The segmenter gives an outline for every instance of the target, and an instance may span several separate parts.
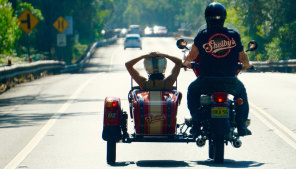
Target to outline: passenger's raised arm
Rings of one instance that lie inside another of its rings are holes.
[[[141,76],[139,72],[134,68],[134,65],[139,62],[139,61],[148,57],[150,56],[148,55],[145,55],[141,56],[137,58],[131,60],[125,63],[125,65],[129,73],[134,80],[139,84],[140,88],[143,88],[144,84],[144,83],[147,79],[145,77]]]

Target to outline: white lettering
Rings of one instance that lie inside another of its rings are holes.
[[[224,40],[219,43],[217,43],[213,40],[211,40],[207,43],[204,44],[203,47],[207,53],[216,53],[223,50],[228,49],[234,48],[236,46],[236,42],[232,37],[232,40]]]

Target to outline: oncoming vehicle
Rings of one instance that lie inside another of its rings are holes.
[[[139,34],[140,36],[141,32],[141,29],[139,25],[130,25],[128,29],[128,34]]]
[[[142,44],[140,35],[136,34],[127,34],[124,42],[124,49],[129,48],[138,48],[142,49]]]
[[[167,36],[168,31],[166,27],[162,26],[157,26],[157,25],[153,27],[153,30],[154,36]]]

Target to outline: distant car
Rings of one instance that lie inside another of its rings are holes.
[[[124,49],[129,48],[138,48],[142,49],[142,45],[141,38],[139,34],[127,34],[124,42]]]
[[[141,34],[141,29],[139,25],[130,25],[128,29],[128,34]]]
[[[121,31],[120,35],[121,37],[125,37],[128,31],[126,28],[123,28]]]
[[[152,36],[153,34],[153,28],[147,26],[144,30],[144,35],[147,36]]]
[[[167,36],[168,31],[166,27],[162,26],[154,26],[153,28],[153,32],[155,36]]]

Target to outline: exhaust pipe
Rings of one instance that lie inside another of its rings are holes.
[[[198,137],[196,141],[197,146],[199,147],[203,147],[205,145],[206,141],[206,139],[202,137]]]
[[[232,141],[232,146],[236,148],[240,148],[242,145],[242,144],[241,140],[237,139],[236,139]]]

